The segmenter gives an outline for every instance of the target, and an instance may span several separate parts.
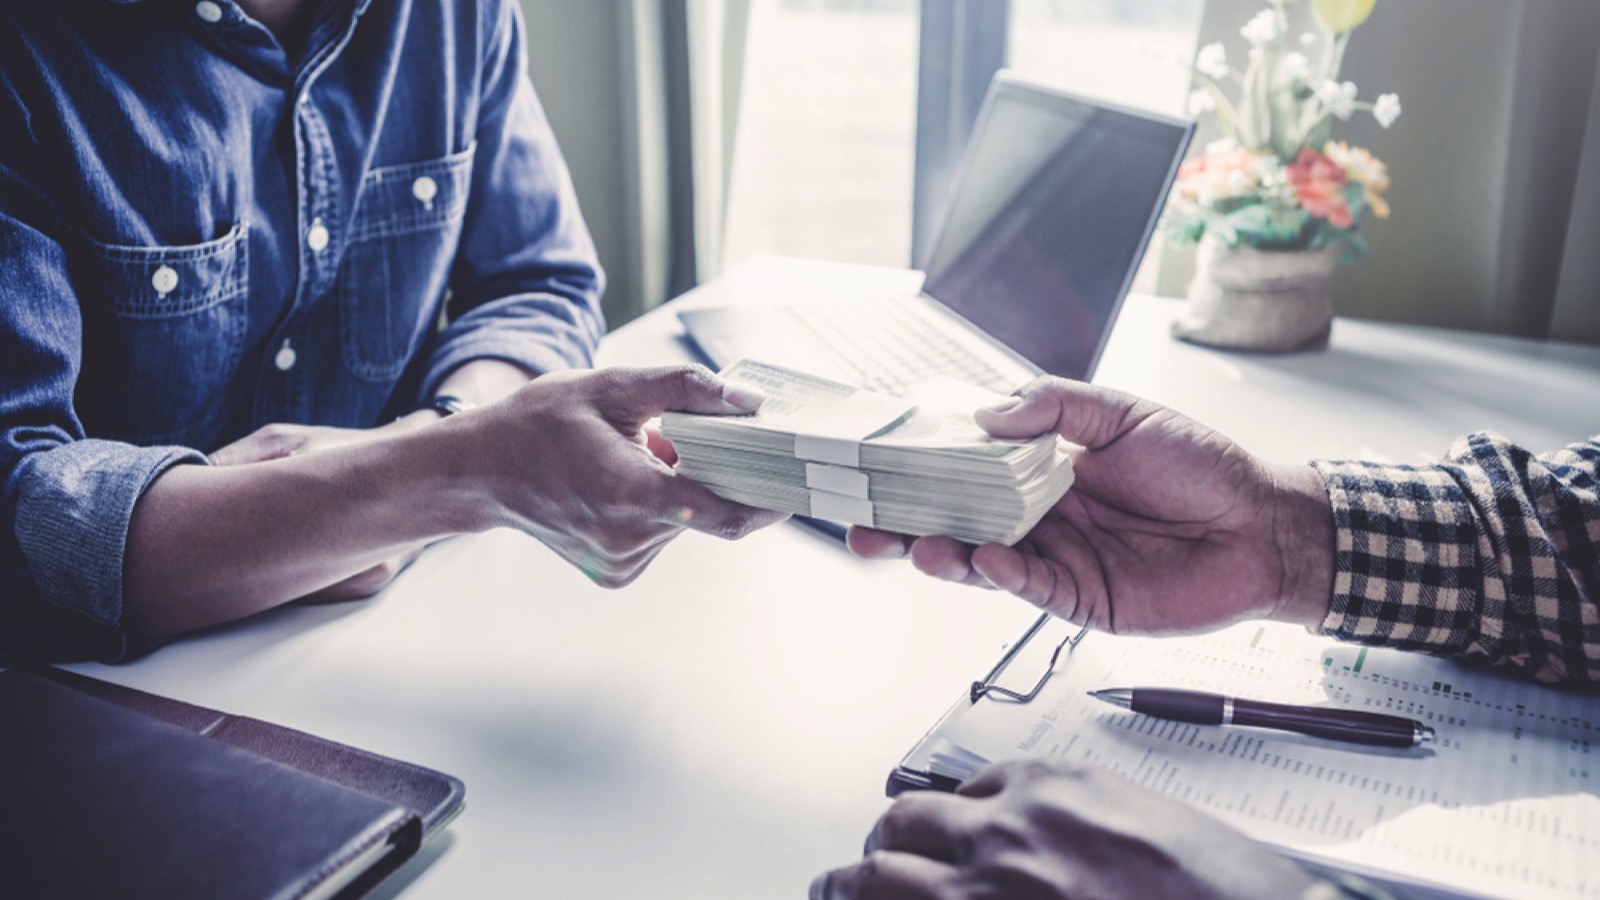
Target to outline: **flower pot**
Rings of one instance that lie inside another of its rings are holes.
[[[1242,245],[1233,249],[1208,235],[1199,245],[1196,273],[1188,292],[1188,308],[1183,318],[1173,323],[1172,334],[1185,341],[1225,349],[1273,352],[1326,348],[1334,316],[1328,283],[1342,256],[1337,248],[1291,251],[1265,251]]]

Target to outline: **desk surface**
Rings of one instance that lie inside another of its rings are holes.
[[[638,582],[622,592],[602,591],[530,538],[504,531],[449,540],[432,548],[378,598],[340,606],[278,610],[177,644],[131,666],[76,666],[86,673],[166,695],[284,724],[451,772],[467,782],[467,811],[379,894],[412,897],[799,898],[813,874],[857,856],[867,829],[884,808],[883,783],[889,768],[1034,616],[1020,601],[924,579],[903,565],[862,563],[810,529],[787,523],[731,545],[691,533],[673,544]],[[1178,303],[1136,296],[1124,309],[1097,380],[1166,402],[1270,457],[1359,456],[1407,463],[1437,458],[1457,434],[1487,427],[1544,450],[1600,431],[1600,349],[1340,320],[1328,352],[1278,357],[1222,354],[1175,342],[1166,333]],[[915,289],[916,275],[894,271],[761,258],[676,303]],[[656,311],[607,338],[601,363],[646,365],[687,360],[673,308]]]

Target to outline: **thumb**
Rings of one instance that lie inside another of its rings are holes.
[[[1053,432],[1067,441],[1094,449],[1109,444],[1135,425],[1153,406],[1128,394],[1054,376],[1043,376],[1024,386],[1016,394],[992,406],[977,410],[974,415],[976,423],[994,437],[1010,439],[1026,439]]]
[[[614,383],[611,407],[624,424],[636,429],[666,410],[709,414],[745,414],[757,411],[766,397],[751,385],[727,381],[699,364],[630,370]]]

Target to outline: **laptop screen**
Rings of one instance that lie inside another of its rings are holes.
[[[1086,380],[1094,369],[1115,315],[1138,266],[1191,135],[1192,124],[1118,109],[1001,78],[997,79],[970,142],[942,230],[926,265],[925,292],[1047,372]]]

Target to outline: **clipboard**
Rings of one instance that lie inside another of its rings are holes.
[[[1077,627],[1055,643],[1042,669],[1028,687],[1008,687],[1013,665],[1033,647],[1035,638],[1061,621],[1049,613],[1044,613],[1035,620],[1016,642],[1009,646],[989,672],[972,683],[966,696],[958,700],[926,733],[891,772],[886,783],[886,795],[893,798],[908,790],[934,790],[953,793],[961,783],[959,779],[932,771],[928,761],[943,729],[974,705],[989,697],[1002,701],[1025,704],[1035,699],[1055,672],[1063,654],[1068,654],[1091,632],[1088,626]]]
[[[1043,756],[1108,769],[1127,780],[1208,813],[1316,873],[1336,878],[1351,875],[1410,898],[1536,896],[1576,900],[1600,894],[1600,865],[1589,836],[1600,832],[1600,693],[1542,685],[1501,670],[1417,653],[1351,644],[1282,623],[1247,622],[1203,635],[1154,638],[1093,633],[1044,614],[913,746],[887,776],[886,793],[892,797],[911,790],[952,791],[987,762]],[[1087,696],[1088,689],[1143,686],[1188,688],[1290,703],[1318,703],[1406,715],[1436,727],[1437,744],[1403,750],[1371,748],[1262,729],[1196,725],[1139,715]]]

